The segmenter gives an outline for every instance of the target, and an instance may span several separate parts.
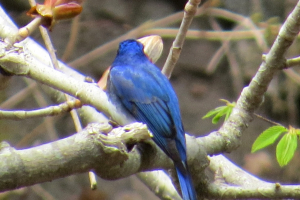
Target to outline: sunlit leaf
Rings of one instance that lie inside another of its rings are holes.
[[[295,132],[292,131],[287,134],[285,134],[279,142],[276,149],[276,154],[277,160],[279,164],[281,167],[287,165],[293,157],[296,149],[297,147],[297,136]]]
[[[222,109],[213,117],[212,122],[213,124],[217,124],[222,116],[226,115],[226,113],[228,113],[230,109],[231,108],[226,107],[228,106],[223,106],[223,109]]]
[[[255,141],[252,146],[252,150],[251,151],[252,153],[256,151],[266,147],[274,143],[279,136],[283,133],[287,132],[288,131],[285,127],[281,126],[273,126],[267,129],[262,133],[261,133]]]
[[[233,107],[230,108],[229,106],[230,109],[226,112],[225,121],[228,119],[232,112],[233,108]]]
[[[218,107],[214,109],[209,111],[206,115],[201,118],[204,119],[205,119],[210,117],[218,113],[227,106],[220,106],[222,107]]]
[[[203,115],[202,119],[210,118],[208,117],[213,117],[212,122],[213,124],[217,124],[220,121],[221,117],[225,116],[225,122],[228,119],[232,111],[236,104],[233,101],[232,103],[226,100],[222,99],[221,100],[221,101],[226,102],[226,106],[221,106],[214,109],[210,111],[204,116]]]

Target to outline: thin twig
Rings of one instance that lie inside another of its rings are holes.
[[[58,115],[62,113],[68,112],[73,109],[79,108],[82,106],[79,100],[75,100],[73,101],[69,101],[58,105],[46,107],[46,108],[39,109],[27,111],[23,110],[11,111],[0,110],[0,119],[9,119],[18,120],[32,118],[42,117]]]
[[[55,67],[53,68],[59,70],[59,66],[56,56],[55,50],[52,44],[51,39],[46,28],[42,26],[40,26],[40,31],[44,41],[46,47],[48,52],[49,52],[50,57],[52,62],[52,66]]]
[[[57,139],[58,137],[58,135],[55,126],[54,128],[53,120],[52,120],[49,118],[44,118],[46,119],[42,119],[45,121],[47,133],[48,133],[47,136],[53,141]],[[39,106],[40,107],[46,107],[48,105],[46,100],[39,88],[38,86],[37,89],[33,91],[33,95],[35,100]],[[27,85],[29,85],[33,83],[34,83],[34,81],[29,79],[25,79],[25,83],[26,81]]]
[[[277,122],[275,122],[262,116],[258,114],[254,113],[254,114],[256,117],[261,119],[274,125],[280,126],[284,126],[283,125]]]
[[[60,69],[56,55],[55,51],[53,46],[49,35],[47,29],[41,26],[40,25],[40,30],[45,43],[47,49],[50,55],[50,56],[53,66],[55,69],[60,71]],[[76,111],[71,110],[70,113],[72,117],[77,133],[78,132],[82,130],[82,126],[81,125],[80,120]],[[65,98],[67,102],[71,100],[72,98],[66,94],[64,94]]]
[[[42,22],[42,17],[35,17],[32,21],[25,26],[19,29],[16,33],[11,35],[4,39],[4,40],[8,45],[8,47],[12,46],[14,44],[22,41],[28,37]]]
[[[162,73],[166,75],[169,79],[171,75],[177,61],[178,61],[184,42],[186,34],[191,23],[196,13],[197,8],[198,6],[201,2],[201,0],[189,0],[186,5],[185,8],[184,16],[177,35],[170,50],[169,54],[162,70]]]
[[[287,59],[286,64],[286,66],[287,68],[296,66],[300,65],[300,57],[296,57],[296,58]]]
[[[47,29],[41,26],[40,25],[40,30],[42,35],[47,49],[50,55],[50,56],[53,66],[55,69],[60,71],[60,69],[56,55],[55,51],[53,46],[49,35]],[[80,119],[77,113],[74,109],[71,109],[70,113],[74,123],[76,131],[78,132],[82,131],[82,127],[81,124]],[[94,173],[90,171],[89,174],[89,176],[92,190],[93,188],[94,190],[97,186],[96,178]],[[75,99],[74,98],[66,94],[64,94],[66,100],[68,103],[71,99]],[[76,29],[75,32],[77,32]],[[78,104],[78,99],[77,102]],[[78,25],[78,22],[77,23]],[[76,27],[76,24],[75,25]]]

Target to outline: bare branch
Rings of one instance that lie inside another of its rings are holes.
[[[245,187],[240,187],[236,186],[211,184],[209,187],[209,190],[212,191],[210,196],[208,197],[213,199],[216,198],[222,197],[224,199],[233,199],[231,198],[238,199],[258,199],[256,198],[263,199],[284,199],[288,198],[299,199],[300,197],[299,185],[287,185],[283,186],[278,183],[269,183],[271,184],[257,185],[252,185],[252,187],[247,186]]]
[[[171,75],[176,63],[179,58],[188,29],[192,21],[194,16],[195,16],[198,5],[201,3],[201,0],[189,0],[186,5],[184,9],[184,16],[177,35],[170,50],[170,51],[164,66],[162,70],[162,73],[166,75],[169,79]]]
[[[36,17],[28,24],[24,27],[20,28],[15,34],[9,35],[9,36],[5,38],[5,42],[10,46],[14,44],[22,41],[31,35],[32,32],[41,24],[42,20],[42,18],[40,17]]]
[[[300,196],[299,185],[281,185],[278,183],[271,183],[263,181],[246,172],[242,169],[232,163],[228,162],[227,158],[221,155],[210,157],[211,164],[209,168],[213,171],[215,175],[215,182],[209,185],[208,190],[210,191],[209,196],[211,198],[218,198],[221,194],[222,198],[260,198],[266,199],[279,198],[299,198]]]
[[[83,104],[91,105],[100,111],[104,112],[107,116],[111,116],[114,120],[120,124],[124,125],[133,120],[127,117],[123,114],[117,111],[117,108],[111,104],[105,92],[102,91],[97,85],[89,83],[79,81],[58,71],[43,65],[43,64],[32,58],[24,52],[19,52],[19,48],[13,48],[8,52],[2,55],[0,59],[0,64],[4,70],[19,76],[25,76],[33,79],[54,88],[64,92],[76,98],[79,98]]]
[[[107,124],[91,124],[81,132],[64,139],[58,141],[32,148],[23,150],[17,150],[11,147],[5,142],[0,143],[0,169],[5,169],[0,171],[0,191],[8,190],[31,185],[71,175],[72,174],[85,172],[89,170],[94,169],[99,176],[109,179],[124,177],[142,170],[154,168],[160,166],[168,167],[172,166],[170,162],[164,162],[169,159],[161,152],[158,157],[155,155],[155,162],[150,166],[142,166],[143,162],[150,162],[146,159],[142,160],[142,157],[136,147],[129,152],[126,145],[133,145],[133,143],[145,141],[151,139],[146,126],[139,123],[135,123],[123,128],[119,128],[108,134],[107,136],[103,134],[109,132],[112,128]],[[153,151],[154,145],[147,149]],[[146,149],[144,153],[150,154]],[[163,162],[167,165],[162,165]]]
[[[80,101],[79,100],[76,100],[72,101],[68,101],[62,104],[54,106],[50,106],[46,108],[34,110],[27,111],[23,110],[13,111],[8,111],[0,110],[0,119],[8,119],[17,120],[33,118],[39,117],[43,117],[57,115],[67,112],[69,112],[74,109],[79,108],[82,106]]]
[[[300,64],[300,57],[295,57],[297,58],[292,58],[287,60],[286,63],[286,67],[291,67],[296,66]]]

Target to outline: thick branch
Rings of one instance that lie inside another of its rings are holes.
[[[256,198],[263,199],[291,199],[289,198],[295,199],[299,199],[300,195],[300,193],[299,186],[291,185],[287,185],[283,186],[278,183],[273,184],[269,183],[271,184],[257,185],[252,186],[254,187],[247,187],[249,186],[244,187],[232,186],[224,185],[210,184],[209,189],[213,195],[210,195],[209,198],[216,199],[214,198],[219,198],[220,196],[224,199],[258,199]]]
[[[101,132],[108,132],[112,128],[107,124],[92,124],[82,131],[71,136],[51,143],[23,150],[17,150],[11,147],[5,142],[0,143],[0,191],[3,191],[31,185],[56,179],[74,174],[88,171],[94,169],[100,177],[110,179],[114,179],[128,176],[142,170],[154,168],[158,168],[158,166],[168,167],[172,166],[170,161],[166,162],[168,159],[160,150],[156,149],[156,145],[147,144],[149,147],[141,154],[135,147],[132,151],[128,151],[126,145],[132,145],[142,141],[149,140],[150,137],[146,126],[139,123],[135,123],[112,131],[106,136]],[[158,151],[158,153],[152,154],[148,151]],[[146,157],[147,154],[156,155],[155,157],[150,156]],[[151,162],[147,159],[155,159]]]

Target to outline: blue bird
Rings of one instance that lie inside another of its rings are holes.
[[[127,40],[120,43],[118,52],[116,58],[112,64],[108,80],[108,86],[107,88],[109,96],[112,100],[119,103],[126,110],[138,121],[147,124],[148,128],[152,133],[154,142],[173,160],[177,173],[181,188],[182,194],[184,200],[196,200],[196,194],[187,164],[186,147],[185,134],[181,118],[178,100],[176,95],[168,79],[161,73],[160,69],[153,64],[144,53],[143,48],[143,44],[135,40]]]

